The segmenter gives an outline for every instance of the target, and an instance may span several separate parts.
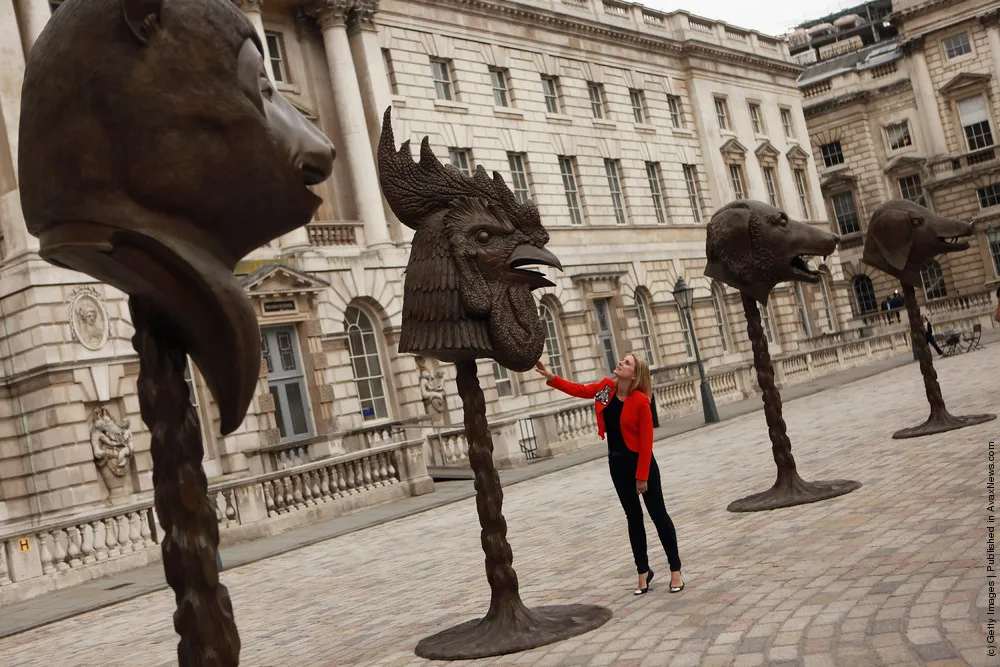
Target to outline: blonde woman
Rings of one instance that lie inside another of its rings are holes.
[[[658,466],[652,454],[653,428],[650,404],[651,376],[647,361],[635,353],[627,353],[614,370],[614,377],[590,384],[576,384],[554,375],[539,361],[536,365],[537,372],[545,377],[549,386],[575,397],[595,400],[599,436],[608,442],[610,474],[627,520],[629,538],[638,574],[638,585],[633,595],[645,595],[654,574],[648,563],[646,534],[639,496],[642,495],[668,559],[671,571],[670,593],[684,590],[675,528],[664,503]]]

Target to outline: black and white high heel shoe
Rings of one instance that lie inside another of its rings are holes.
[[[637,596],[643,595],[647,593],[649,589],[650,583],[654,577],[654,573],[651,569],[648,571],[646,585],[644,588],[638,588],[634,591],[634,595]]]

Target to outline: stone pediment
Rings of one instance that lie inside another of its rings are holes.
[[[775,166],[781,154],[769,141],[765,140],[754,151],[760,163],[766,166]]]
[[[721,146],[720,151],[723,155],[739,157],[742,158],[749,150],[744,146],[735,138],[730,138]]]
[[[286,95],[285,98],[299,113],[309,121],[314,123],[318,121],[318,116],[306,107],[292,99],[291,95]]]
[[[950,96],[966,88],[982,86],[990,79],[991,75],[987,74],[963,72],[954,77],[940,88],[940,91],[943,95]]]
[[[794,144],[786,153],[786,157],[789,163],[803,165],[801,166],[807,165],[810,155],[799,146]]]
[[[856,184],[857,178],[847,170],[842,170],[824,176],[821,180],[821,186],[824,191],[828,191],[852,187]]]
[[[889,161],[884,170],[886,174],[923,168],[926,161],[925,158],[910,156],[899,156]]]
[[[307,273],[295,269],[283,264],[270,264],[262,267],[254,273],[246,276],[242,279],[244,290],[251,296],[264,296],[293,295],[319,292],[330,287],[328,283]]]

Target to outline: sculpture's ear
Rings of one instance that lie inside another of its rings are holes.
[[[160,27],[163,4],[163,0],[121,0],[123,18],[132,33],[143,45],[147,44],[150,36]]]
[[[741,254],[748,252],[751,244],[750,227],[751,212],[749,208],[734,206],[716,213],[708,225],[706,254],[710,262],[718,262],[724,265],[738,259]]]
[[[910,216],[906,211],[890,210],[885,212],[871,222],[871,232],[876,245],[883,257],[890,266],[897,270],[903,270],[907,263],[914,240]]]

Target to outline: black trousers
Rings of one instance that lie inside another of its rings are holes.
[[[609,465],[611,477],[627,520],[629,538],[638,574],[648,572],[647,542],[642,509],[636,487],[635,473],[639,455],[630,451],[623,454],[615,452],[609,455]],[[650,465],[647,490],[643,497],[648,512],[667,556],[671,571],[681,571],[681,564],[674,525],[665,507],[661,485],[660,473],[654,457]]]
[[[943,356],[943,352],[937,344],[935,339],[933,335],[929,334],[925,334],[925,337],[927,344],[935,349],[939,355]]]

